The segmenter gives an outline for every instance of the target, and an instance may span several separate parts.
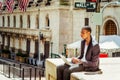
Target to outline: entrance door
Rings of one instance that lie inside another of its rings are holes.
[[[27,39],[27,43],[26,48],[28,50],[26,50],[29,55],[30,51],[30,39]]]
[[[7,41],[8,46],[8,50],[10,47],[10,37],[9,35]]]
[[[38,45],[38,40],[35,40],[35,49],[34,58],[38,58],[38,53],[39,45],[38,47],[39,43]]]
[[[4,49],[5,41],[5,35],[2,35],[2,47],[0,48]]]
[[[49,41],[45,41],[44,48],[45,58],[48,58],[49,57],[49,53],[50,43]]]

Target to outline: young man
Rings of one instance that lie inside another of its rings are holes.
[[[88,71],[95,71],[99,70],[99,57],[100,49],[98,43],[92,38],[91,33],[91,28],[87,26],[88,27],[83,27],[81,31],[81,36],[83,40],[81,42],[81,53],[79,57],[77,58],[72,58],[72,62],[75,64],[79,63],[81,65],[77,66],[69,66],[65,64],[66,65],[62,65],[57,68],[57,80],[70,80],[70,74],[73,72]]]

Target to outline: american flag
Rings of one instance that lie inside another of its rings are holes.
[[[14,0],[6,0],[6,3],[5,1],[7,8],[8,12],[12,13],[13,12]]]
[[[2,2],[0,2],[0,11],[2,7]]]
[[[26,10],[27,6],[29,2],[29,0],[19,0],[19,5],[20,11],[21,9],[24,13]]]

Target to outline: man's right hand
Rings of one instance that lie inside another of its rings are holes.
[[[73,56],[72,61],[74,64],[75,64],[79,63],[79,59],[74,57]]]

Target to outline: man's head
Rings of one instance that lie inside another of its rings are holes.
[[[92,27],[86,26],[82,28],[81,33],[81,37],[84,39],[88,39],[86,38],[90,37],[92,31],[91,28]]]

